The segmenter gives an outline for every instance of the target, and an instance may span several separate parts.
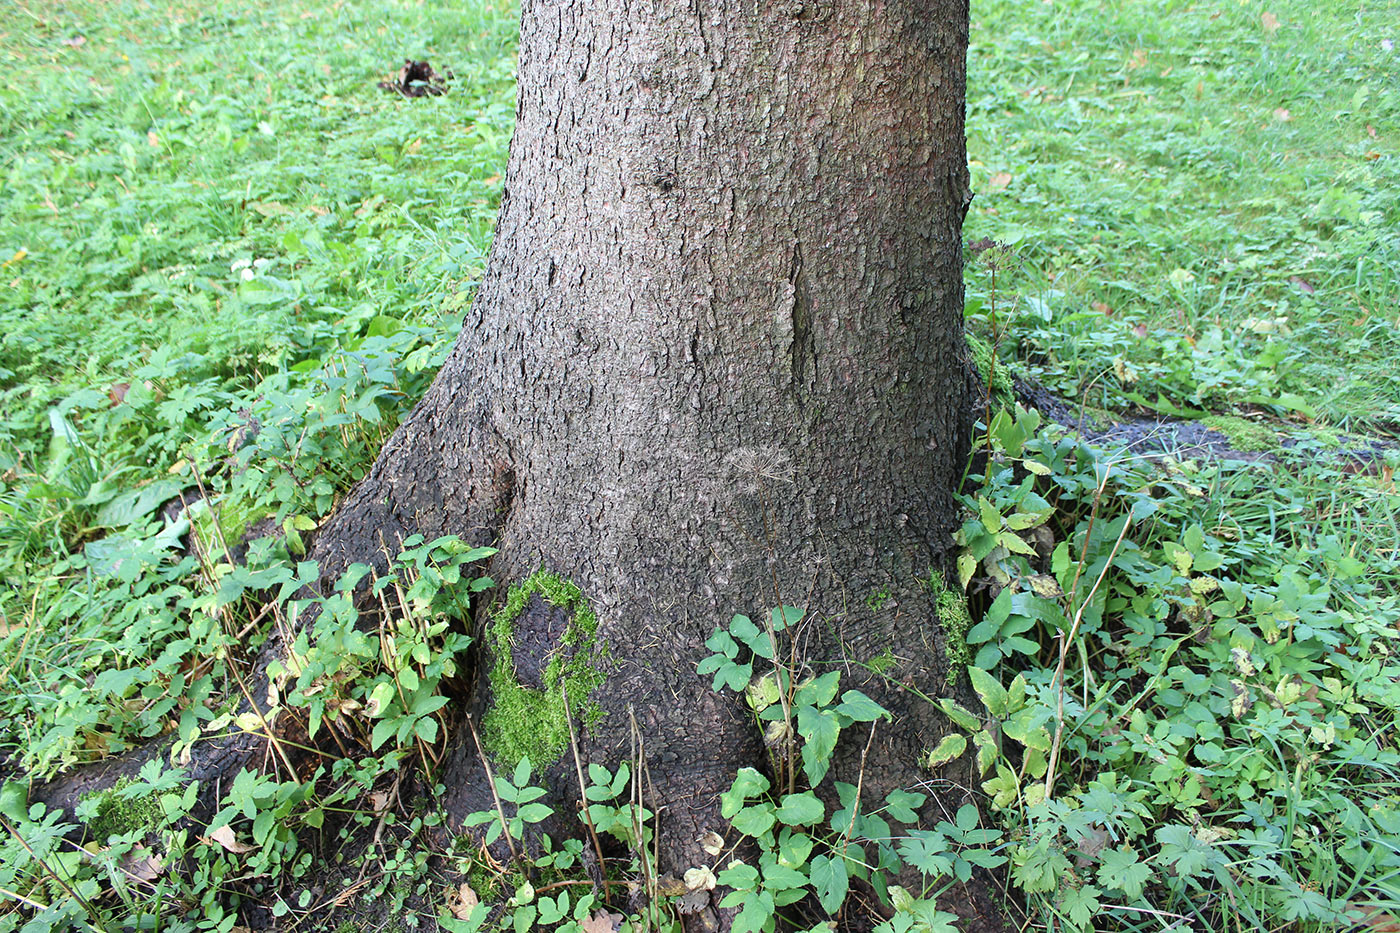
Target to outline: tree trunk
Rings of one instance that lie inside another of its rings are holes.
[[[962,338],[961,224],[969,198],[964,145],[966,0],[900,0],[870,5],[821,0],[719,3],[525,0],[521,33],[517,121],[490,265],[454,350],[428,394],[392,437],[372,470],[319,535],[313,553],[328,580],[354,560],[381,563],[406,535],[452,533],[500,548],[487,571],[503,588],[475,621],[481,657],[469,711],[498,770],[528,749],[562,800],[574,784],[572,757],[557,742],[559,722],[504,721],[499,671],[526,688],[554,689],[548,660],[575,654],[588,672],[574,710],[584,760],[615,766],[641,739],[660,817],[663,866],[675,871],[711,862],[697,841],[705,830],[725,831],[716,800],[742,765],[764,766],[763,739],[740,699],[715,693],[696,670],[711,632],[737,612],[758,618],[782,603],[807,609],[797,640],[802,670],[819,673],[841,664],[844,688],[862,688],[896,717],[839,745],[832,776],[861,786],[868,806],[921,779],[919,760],[948,727],[920,696],[948,695],[954,679],[928,580],[945,565],[957,512],[951,492],[968,452],[968,386]],[[445,767],[446,805],[455,818],[491,805],[472,733],[460,729]],[[509,585],[531,580],[537,590],[501,640],[488,631]],[[597,628],[583,643],[563,644],[585,603]],[[557,611],[567,585],[582,598]],[[272,638],[256,674],[280,649]],[[966,916],[986,907],[951,903]]]
[[[593,658],[606,683],[591,694],[600,716],[580,737],[587,760],[612,764],[630,752],[634,711],[662,812],[663,856],[676,870],[708,861],[695,841],[704,829],[724,830],[715,803],[740,766],[762,762],[761,736],[738,700],[716,694],[696,672],[708,636],[735,612],[758,616],[781,602],[808,609],[799,645],[808,670],[846,663],[845,687],[862,687],[898,717],[876,729],[862,775],[870,800],[918,780],[918,760],[946,728],[915,694],[947,695],[949,661],[927,582],[943,565],[956,515],[951,491],[967,451],[960,230],[968,199],[963,113],[968,14],[965,0],[906,0],[870,6],[823,0],[715,5],[610,1],[523,3],[517,122],[490,266],[456,345],[437,381],[320,541],[320,557],[335,567],[405,533],[455,533],[500,546],[488,572],[500,583],[519,583],[541,568],[575,585],[598,619]],[[473,742],[464,729],[446,772],[455,816],[490,805]],[[527,607],[531,635],[519,638],[506,670],[538,670],[564,631],[543,600]],[[484,656],[472,712],[490,721],[494,656],[480,619]],[[836,777],[855,783],[865,735],[837,751]],[[859,664],[893,658],[885,679],[866,675]],[[572,759],[552,770],[561,787],[572,783]],[[496,745],[497,766],[512,767],[512,744]]]

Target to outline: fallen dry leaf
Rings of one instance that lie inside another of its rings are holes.
[[[1289,278],[1289,282],[1306,294],[1314,294],[1316,290],[1310,283],[1301,277],[1296,275]]]
[[[141,845],[124,855],[119,863],[121,869],[132,879],[143,882],[152,880],[164,873],[165,867],[163,859]]]
[[[1383,906],[1374,904],[1349,902],[1347,913],[1353,918],[1363,924],[1374,933],[1400,933],[1400,919],[1393,914],[1387,912]]]
[[[209,844],[217,844],[233,854],[241,854],[251,851],[257,847],[244,844],[237,841],[234,832],[230,826],[225,825],[211,832],[208,837],[200,837]]]
[[[622,914],[614,914],[601,909],[588,918],[580,922],[579,926],[582,933],[617,933],[624,918]]]
[[[1006,188],[1012,182],[1012,174],[1005,172],[996,172],[989,179],[989,187],[993,190],[1001,190]]]
[[[72,48],[79,48],[86,43],[86,38],[80,35],[79,36],[68,38],[61,40],[62,45]]]
[[[708,854],[712,856],[718,856],[724,847],[724,840],[720,835],[710,830],[697,839],[701,844],[703,850]]]
[[[1103,302],[1095,302],[1091,304],[1092,309],[1106,316],[1111,316],[1113,313],[1113,309],[1107,304]]]
[[[1273,111],[1273,115],[1275,119],[1281,122],[1290,122],[1292,118],[1291,112],[1285,108],[1278,108]]]
[[[661,894],[667,896],[679,896],[684,894],[690,889],[685,882],[676,878],[672,875],[668,874],[657,879],[656,886],[656,890]]]
[[[1135,70],[1144,66],[1148,60],[1148,55],[1145,49],[1138,48],[1133,51],[1131,59],[1126,66],[1129,70]]]
[[[1268,11],[1264,11],[1261,16],[1261,24],[1266,34],[1272,36],[1277,32],[1280,26],[1280,22],[1276,15]]]
[[[689,892],[697,889],[714,890],[717,880],[711,869],[707,865],[697,868],[687,869],[683,877],[684,885]]]
[[[449,890],[447,906],[453,915],[460,920],[468,920],[472,911],[479,903],[479,897],[469,884],[464,882],[456,890]]]

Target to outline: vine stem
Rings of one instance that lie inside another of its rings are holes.
[[[1045,780],[1045,795],[1047,799],[1051,796],[1064,729],[1064,673],[1069,652],[1082,622],[1084,614],[1105,578],[1126,536],[1127,531],[1131,524],[1131,514],[1124,516],[1123,526],[1105,563],[1093,585],[1076,611],[1070,630],[1060,638],[1059,660],[1052,681],[1056,689],[1056,729],[1049,756]]]

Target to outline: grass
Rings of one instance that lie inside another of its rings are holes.
[[[968,323],[1001,362],[1102,413],[1153,409],[1215,419],[1296,445],[1275,464],[1145,463],[1024,429],[1013,410],[991,419],[992,468],[968,481],[964,563],[973,599],[967,650],[1005,738],[982,786],[1015,894],[1037,926],[1148,931],[1179,917],[1201,929],[1379,929],[1400,913],[1394,628],[1400,620],[1400,502],[1393,459],[1360,474],[1335,454],[1349,432],[1400,432],[1400,108],[1400,3],[1340,3],[1300,12],[1238,0],[1216,4],[991,1],[974,5],[968,112],[975,199],[965,232],[1011,244],[968,266]],[[275,623],[248,594],[305,580],[299,541],[358,477],[442,361],[484,266],[512,126],[515,11],[495,0],[444,7],[406,0],[162,3],[21,2],[0,31],[0,681],[0,760],[44,776],[172,732],[181,743],[230,727],[241,650]],[[445,899],[419,842],[442,818],[369,803],[437,739],[435,685],[454,671],[439,620],[466,556],[434,542],[405,562],[403,600],[429,609],[387,637],[433,664],[387,671],[346,601],[331,597],[297,675],[317,721],[382,707],[366,750],[305,782],[244,773],[225,791],[216,846],[181,822],[194,800],[175,774],[154,769],[121,794],[160,806],[159,833],[120,825],[107,846],[79,853],[62,841],[57,816],[29,812],[6,784],[0,812],[18,831],[1,842],[0,930],[132,925],[215,930],[254,916],[312,922],[328,905],[315,873],[340,872],[354,923],[413,908],[430,924]],[[454,73],[449,96],[406,102],[374,87],[410,54]],[[255,521],[287,532],[236,569],[223,550]],[[203,498],[186,523],[167,527],[156,509],[177,493]],[[931,890],[950,861],[928,844],[921,863]],[[1049,562],[1018,552],[1009,534],[1050,546]],[[972,838],[960,819],[939,839]],[[973,729],[964,746],[991,748]]]
[[[1011,287],[1021,295],[1015,339],[1004,347],[1057,389],[1101,407],[1123,408],[1131,393],[1199,409],[1255,408],[1317,417],[1332,425],[1395,428],[1400,412],[1400,245],[1391,233],[1400,222],[1400,55],[1382,45],[1397,40],[1395,2],[1333,4],[1305,11],[1255,2],[1111,4],[1073,0],[1017,5],[992,1],[974,4],[969,95],[969,151],[977,194],[966,232],[1015,244],[1023,263]],[[986,274],[972,278],[973,295],[986,295]]]

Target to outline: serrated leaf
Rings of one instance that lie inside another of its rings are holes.
[[[977,764],[979,776],[985,776],[996,761],[997,749],[992,736],[987,731],[979,731],[972,736],[977,750]]]
[[[957,732],[945,736],[929,754],[925,763],[926,768],[933,770],[961,756],[967,748],[967,742],[965,737]]]
[[[938,701],[939,708],[958,726],[970,732],[979,732],[982,728],[982,721],[975,715],[951,699],[943,698]]]
[[[848,892],[849,884],[848,872],[844,859],[818,855],[811,861],[810,881],[822,907],[828,914],[835,914],[844,902]]]
[[[1098,880],[1105,888],[1121,890],[1129,900],[1135,900],[1140,897],[1152,873],[1150,866],[1140,862],[1137,854],[1130,846],[1125,845],[1112,849],[1104,849],[1100,854],[1100,863],[1097,873]]]
[[[993,717],[1000,718],[1006,715],[1009,698],[1007,692],[994,675],[978,667],[968,666],[967,671],[974,690],[986,706],[988,711]]]
[[[1035,556],[1035,550],[1015,533],[1010,531],[1005,531],[996,535],[996,541],[1009,552],[1029,556]]]
[[[983,528],[990,534],[995,534],[1001,530],[1003,525],[1003,518],[1001,514],[991,502],[984,497],[979,496],[978,503],[979,515]]]
[[[1032,512],[1018,512],[1006,518],[1006,527],[1011,530],[1018,531],[1030,529],[1044,523],[1049,517],[1046,513]]]

